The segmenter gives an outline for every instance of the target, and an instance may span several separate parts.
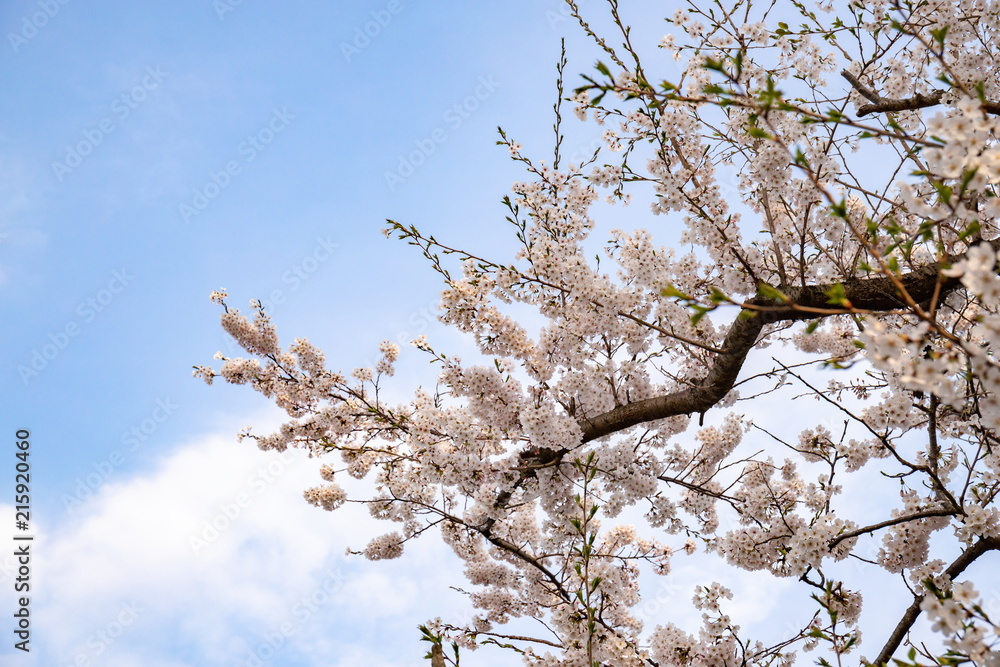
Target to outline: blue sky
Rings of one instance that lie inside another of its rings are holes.
[[[462,600],[439,594],[451,582],[444,574],[411,575],[421,562],[440,562],[440,547],[416,547],[410,561],[375,566],[343,554],[381,531],[360,514],[333,517],[304,503],[300,491],[316,483],[316,461],[278,460],[234,439],[239,428],[255,423],[266,433],[282,416],[260,396],[227,385],[208,387],[191,377],[191,368],[229,347],[208,293],[225,286],[239,307],[256,297],[270,303],[284,341],[305,335],[325,349],[334,365],[348,369],[373,359],[380,339],[408,339],[431,329],[440,284],[415,249],[382,236],[383,220],[393,218],[481,250],[511,247],[499,201],[521,173],[495,141],[497,124],[540,153],[548,150],[559,36],[576,34],[555,0],[505,3],[323,2],[264,3],[202,0],[146,4],[39,0],[0,4],[0,307],[3,311],[2,427],[9,442],[20,427],[31,431],[32,633],[29,655],[13,649],[6,620],[0,662],[19,665],[247,665],[410,665],[425,650],[415,626],[432,616],[458,612]],[[13,606],[13,562],[6,548],[0,559],[0,595],[6,619]],[[403,390],[434,378],[415,354],[403,363]],[[7,483],[0,516],[12,516],[13,488]],[[424,603],[434,591],[440,608]],[[16,462],[7,446],[10,476]]]

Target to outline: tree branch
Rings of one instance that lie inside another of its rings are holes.
[[[440,644],[433,644],[431,651],[431,667],[445,667],[444,656],[443,650]]]
[[[925,595],[917,595],[911,605],[906,611],[876,659],[871,664],[878,666],[887,665],[892,656],[899,647],[910,628],[920,614],[920,605]],[[985,538],[980,540],[967,549],[946,569],[944,574],[952,580],[963,572],[974,561],[988,551],[1000,549],[1000,538]]]
[[[857,108],[857,116],[859,117],[874,113],[882,113],[912,110],[940,105],[944,92],[940,90],[930,94],[919,93],[910,98],[881,98],[875,103],[863,105]]]
[[[859,117],[874,113],[885,113],[919,109],[939,105],[946,90],[937,90],[929,94],[919,93],[909,98],[884,98],[865,86],[856,76],[844,69],[840,74],[848,80],[856,91],[872,103],[857,107],[857,116]],[[985,111],[992,114],[1000,114],[1000,103],[984,101],[980,107]]]
[[[733,387],[747,355],[756,342],[765,324],[816,319],[835,314],[846,314],[860,310],[883,312],[907,307],[907,301],[896,285],[900,286],[912,302],[920,303],[932,299],[940,282],[939,299],[961,284],[956,278],[940,279],[940,264],[930,264],[901,275],[850,279],[840,283],[851,308],[839,309],[830,305],[828,294],[835,284],[814,285],[784,290],[785,301],[758,296],[744,303],[742,313],[731,325],[718,354],[705,376],[693,382],[693,386],[664,395],[620,406],[592,418],[582,418],[583,444],[638,424],[679,415],[705,412],[719,402]],[[961,255],[947,258],[948,265],[960,261]],[[1000,246],[1000,241],[994,241],[993,245]]]
[[[572,603],[573,598],[556,576],[537,559],[515,545],[501,538],[494,535],[489,531],[481,528],[476,529],[485,539],[500,549],[509,553],[537,569],[553,586],[553,590],[557,592],[559,597],[567,603]]]
[[[957,510],[949,508],[939,508],[941,509],[926,510],[907,515],[900,516],[861,528],[845,532],[830,540],[827,546],[831,549],[837,546],[842,541],[898,524],[920,519],[943,516],[952,516],[956,514]]]

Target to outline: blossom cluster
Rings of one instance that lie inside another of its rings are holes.
[[[533,160],[529,149],[502,133],[500,142],[528,172],[504,201],[519,249],[505,262],[452,248],[413,228],[391,222],[386,232],[418,247],[444,278],[440,321],[467,335],[475,350],[471,362],[437,351],[428,335],[413,342],[439,372],[401,404],[388,401],[385,385],[404,352],[383,341],[376,363],[346,372],[330,370],[324,353],[303,337],[284,347],[264,306],[252,301],[249,316],[230,306],[226,289],[212,292],[224,328],[247,355],[195,368],[196,377],[250,386],[285,410],[290,420],[271,435],[244,434],[264,449],[303,448],[322,459],[321,484],[304,492],[307,502],[327,510],[362,501],[374,518],[396,524],[359,552],[372,561],[402,557],[407,541],[437,534],[462,562],[476,616],[462,627],[432,621],[427,630],[466,649],[512,641],[525,664],[546,667],[645,665],[790,665],[800,650],[823,650],[840,663],[862,636],[864,591],[847,564],[901,575],[899,591],[933,621],[945,647],[979,665],[992,664],[997,627],[982,612],[971,584],[950,581],[967,559],[1000,549],[1000,363],[1000,227],[1000,58],[1000,8],[985,0],[908,4],[890,1],[734,3],[720,13],[693,4],[669,16],[672,31],[658,45],[679,63],[680,75],[662,84],[634,46],[615,2],[610,17],[625,40],[605,40],[579,15],[607,59],[568,98],[578,118],[600,126],[602,151],[585,163]],[[733,591],[718,581],[698,586],[689,613],[702,621],[696,632],[674,617],[643,623],[640,583],[646,574],[672,577],[673,561],[696,548],[732,566],[796,582],[817,612],[773,643],[754,640],[727,606]],[[603,196],[626,205],[633,194],[650,198],[646,230],[604,224],[594,214]],[[545,639],[503,634],[514,619],[536,619]],[[372,493],[357,497],[346,476],[369,481]],[[871,493],[879,502],[854,502],[846,491]],[[951,566],[936,555],[963,553]]]

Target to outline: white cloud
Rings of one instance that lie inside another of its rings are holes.
[[[435,615],[444,615],[460,605],[459,594],[441,595],[461,577],[456,567],[442,567],[450,556],[438,539],[421,540],[399,561],[375,564],[344,553],[346,547],[362,548],[369,538],[390,529],[354,506],[329,514],[305,503],[301,491],[319,482],[318,462],[297,451],[280,455],[235,443],[231,434],[198,439],[176,449],[150,473],[106,484],[80,507],[71,520],[55,527],[41,526],[34,544],[31,654],[16,664],[53,666],[76,665],[212,666],[256,664],[251,655],[267,658],[261,665],[328,665],[347,656],[373,656],[358,664],[413,665],[426,649],[415,626]],[[5,596],[11,591],[9,571],[0,573]],[[0,656],[11,654],[9,645],[0,649]]]

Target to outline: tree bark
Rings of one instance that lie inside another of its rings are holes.
[[[582,419],[583,444],[638,424],[679,415],[705,412],[719,402],[733,387],[748,354],[755,344],[765,324],[822,318],[838,313],[830,306],[828,294],[835,283],[788,289],[784,291],[787,302],[759,296],[745,302],[744,308],[751,316],[737,318],[730,327],[718,354],[704,377],[693,382],[692,386],[672,393],[623,405],[591,418]],[[852,309],[881,312],[908,307],[908,303],[892,278],[885,276],[868,278],[853,278],[840,283]],[[912,301],[919,304],[930,300],[937,293],[940,299],[961,284],[957,279],[940,276],[941,265],[934,264],[922,267],[896,277],[899,284]],[[949,264],[959,261],[962,257],[949,257]],[[845,314],[853,311],[845,307],[841,312]],[[811,309],[822,309],[825,313],[817,313]]]
[[[946,90],[937,90],[927,94],[919,93],[910,98],[884,98],[865,86],[856,76],[844,69],[840,74],[848,80],[856,91],[872,103],[857,107],[857,116],[859,117],[874,113],[883,113],[913,110],[939,105]],[[988,101],[983,101],[981,107],[985,112],[993,114],[1000,114],[1000,103]]]
[[[441,644],[433,644],[431,652],[431,667],[445,667],[446,665],[444,658],[443,650]]]

